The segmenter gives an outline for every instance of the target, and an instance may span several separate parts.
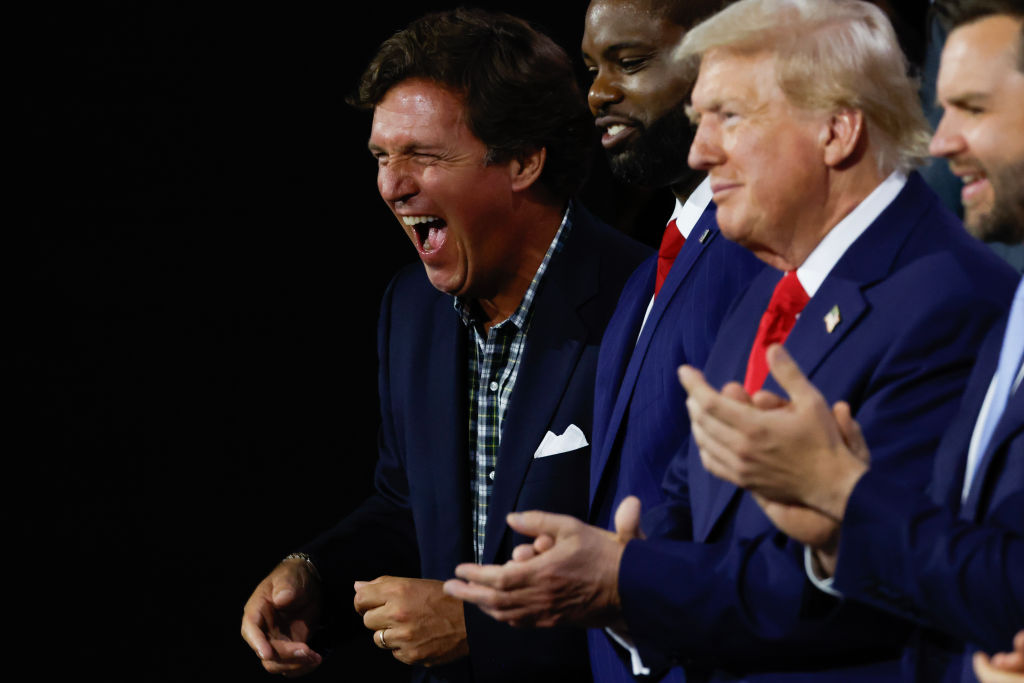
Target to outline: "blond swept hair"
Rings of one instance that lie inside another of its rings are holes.
[[[776,78],[781,90],[794,105],[809,111],[838,111],[851,108],[863,112],[869,137],[873,141],[879,170],[885,174],[897,169],[905,171],[927,159],[930,129],[921,108],[915,80],[909,75],[908,65],[890,21],[877,6],[858,0],[740,0],[690,30],[674,56],[684,64],[714,48],[743,52],[771,51],[776,59]]]

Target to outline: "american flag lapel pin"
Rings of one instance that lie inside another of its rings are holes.
[[[834,305],[824,317],[825,326],[828,333],[832,333],[841,321],[841,317],[838,305]]]

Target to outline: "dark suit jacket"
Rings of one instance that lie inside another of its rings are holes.
[[[799,366],[830,402],[849,401],[873,454],[872,468],[878,475],[925,488],[940,435],[954,414],[983,336],[1008,305],[1017,279],[1009,267],[968,235],[915,173],[904,189],[843,255],[802,313],[785,344]],[[685,458],[673,460],[666,479],[672,498],[650,541],[629,543],[620,569],[620,589],[630,630],[643,643],[686,660],[688,680],[716,679],[845,681],[898,679],[900,650],[910,628],[858,603],[840,603],[811,587],[805,576],[802,549],[775,530],[751,496],[703,470],[694,444]],[[766,270],[754,281],[723,324],[704,371],[711,384],[719,387],[731,380],[741,381],[759,321],[780,274]],[[842,319],[830,333],[823,319],[836,306]],[[770,376],[764,388],[782,393]]]
[[[351,581],[386,574],[451,579],[456,564],[473,560],[470,530],[466,333],[448,296],[433,289],[418,263],[398,273],[384,296],[379,325],[379,386],[382,422],[375,496],[308,548],[342,611],[351,609]],[[591,441],[594,377],[600,340],[626,278],[651,251],[597,221],[576,204],[571,215],[572,228],[562,252],[554,255],[539,289],[517,380],[506,412],[486,530],[483,562],[506,562],[514,546],[527,540],[513,535],[504,520],[512,510],[542,509],[585,518],[590,447],[534,460],[534,452],[548,430],[558,435],[575,423]],[[584,632],[570,629],[525,630],[508,628],[468,605],[466,611],[470,657],[452,665],[416,670],[421,680],[480,681],[589,681]]]
[[[721,236],[715,221],[715,207],[712,203],[695,225],[666,278],[641,333],[641,325],[654,288],[658,257],[649,258],[629,279],[606,331],[599,355],[595,393],[594,428],[590,474],[590,522],[609,529],[616,506],[626,495],[638,495],[645,509],[654,508],[662,502],[662,482],[669,460],[688,442],[690,432],[685,405],[686,396],[678,380],[676,370],[683,363],[703,367],[715,335],[732,301],[765,266],[756,256]],[[634,681],[628,661],[601,628],[589,632],[591,663],[596,682]]]
[[[939,446],[929,495],[870,472],[855,486],[844,517],[835,586],[849,598],[862,600],[922,624],[922,630],[915,635],[916,645],[907,661],[909,681],[973,681],[969,657],[977,647],[990,652],[1011,650],[1013,634],[1024,627],[1024,390],[1012,395],[992,437],[964,505],[961,498],[968,447],[984,398],[996,368],[1005,325],[997,325],[987,339],[964,394],[962,407]]]

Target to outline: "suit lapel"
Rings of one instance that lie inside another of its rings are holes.
[[[654,284],[656,272],[656,261],[652,260],[643,266],[646,271],[640,281],[621,297],[615,316],[607,328],[602,339],[594,393],[595,398],[593,430],[594,435],[590,466],[589,493],[589,503],[593,503],[600,478],[606,464],[618,428],[613,425],[612,416],[627,367],[632,355],[643,318]]]
[[[599,255],[585,246],[590,238],[588,226],[581,211],[574,214],[574,224],[563,253],[553,259],[538,292],[523,357],[503,425],[494,486],[488,514],[483,561],[493,562],[506,529],[505,515],[513,509],[535,451],[546,432],[584,349],[589,335],[588,327],[580,316],[579,308],[596,294],[599,288]]]
[[[919,220],[927,202],[923,201],[924,181],[912,173],[906,185],[897,197],[844,253],[801,314],[784,345],[802,370],[813,383],[816,371],[854,327],[865,319],[868,309],[863,291],[887,276],[902,246]],[[754,281],[743,303],[730,318],[730,322],[742,316],[743,323],[728,330],[724,324],[718,338],[746,340],[746,349],[734,349],[732,378],[741,381],[757,326],[781,274],[771,269]],[[693,511],[695,540],[702,541],[709,537],[716,523],[739,491],[735,486],[712,476],[704,470],[695,455],[689,462],[691,498],[703,498],[705,505],[695,505]],[[778,394],[785,395],[769,373],[763,388]],[[839,323],[833,326],[824,319],[835,308],[839,313]]]
[[[430,534],[438,557],[450,558],[455,562],[471,560],[472,556],[469,519],[469,469],[466,455],[468,434],[466,410],[467,396],[466,372],[467,362],[466,332],[452,307],[451,296],[438,297],[433,316],[438,320],[450,319],[450,323],[434,326],[433,338],[427,348],[448,350],[441,358],[444,362],[421,363],[415,366],[422,369],[423,374],[409,381],[410,394],[418,397],[411,403],[421,415],[417,418],[419,438],[415,446],[432,477],[432,485],[423,487],[423,492],[435,497],[432,509],[436,511],[433,517],[434,532]]]
[[[983,346],[966,388],[960,410],[947,430],[936,455],[931,496],[938,504],[948,506],[953,510],[960,510],[966,463],[971,441],[982,406],[997,365],[1002,336],[1001,325],[998,331],[994,330]]]
[[[982,507],[983,495],[987,473],[996,455],[1015,435],[1019,434],[1024,427],[1024,391],[1019,389],[1010,397],[992,435],[991,440],[980,462],[962,511],[962,516],[968,519],[976,519]]]
[[[804,310],[790,334],[784,345],[804,373],[813,381],[815,372],[821,364],[863,317],[867,309],[866,303],[859,287],[854,283],[844,280],[828,278]],[[734,486],[703,472],[709,505],[708,517],[700,527],[696,526],[697,516],[695,515],[695,532],[701,541],[709,535],[713,525],[725,510],[731,499],[738,491]],[[823,317],[836,305],[842,314],[842,322],[829,333]],[[764,389],[782,396],[786,395],[770,374],[763,385]],[[749,347],[742,358],[742,367],[745,368]]]
[[[782,273],[774,268],[765,268],[754,280],[733,311],[722,324],[707,364],[708,371],[714,374],[708,378],[718,390],[728,382],[735,380],[742,383],[747,362],[760,318],[767,306],[775,286],[782,277]],[[707,539],[716,521],[739,490],[733,485],[710,474],[703,466],[694,448],[691,438],[687,475],[690,495],[694,541],[701,542]]]
[[[829,277],[805,308],[784,345],[804,373],[813,380],[814,373],[823,361],[861,320],[867,310],[867,305],[859,285],[855,282],[838,278]],[[770,373],[763,387],[777,394],[785,395]],[[829,332],[830,324],[826,322],[826,316],[835,311],[839,311],[840,321]]]
[[[719,234],[715,221],[714,204],[701,215],[690,234],[693,239],[687,239],[679,253],[657,297],[634,347],[631,351],[625,346],[621,349],[629,361],[621,383],[602,443],[601,453],[596,454],[591,467],[590,496],[590,507],[592,508],[602,475],[636,387],[638,377],[656,330],[672,300],[679,292],[684,281],[703,252]],[[639,321],[634,329],[638,328],[649,299],[641,299],[636,306],[640,313]],[[645,290],[648,297],[653,290],[653,285]],[[708,236],[701,240],[705,232]]]

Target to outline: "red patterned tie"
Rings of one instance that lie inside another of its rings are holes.
[[[668,224],[664,232],[658,254],[656,281],[654,292],[655,297],[662,286],[680,250],[685,242],[685,239],[677,227],[674,217]]]
[[[752,395],[761,388],[768,374],[766,351],[771,344],[784,342],[795,324],[797,317],[809,300],[808,296],[796,276],[795,271],[788,271],[776,286],[767,308],[762,316],[748,362],[744,384],[746,392]]]

